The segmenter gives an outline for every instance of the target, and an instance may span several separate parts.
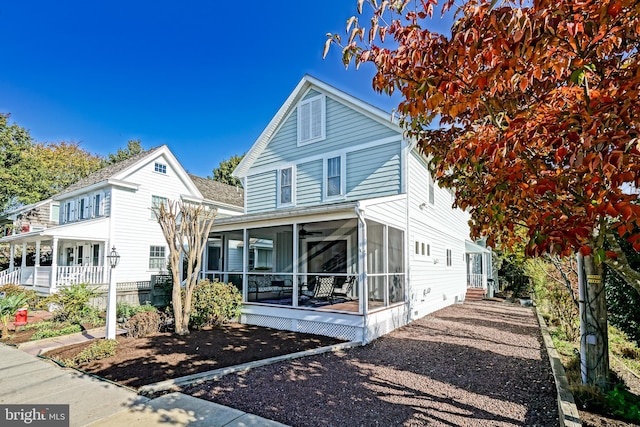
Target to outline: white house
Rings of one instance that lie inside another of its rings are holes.
[[[48,207],[55,220],[45,224],[14,226],[10,234],[0,238],[0,242],[10,245],[10,268],[0,273],[0,284],[17,283],[34,289],[42,294],[54,293],[58,286],[74,283],[103,284],[108,283],[106,255],[114,245],[121,256],[116,272],[119,289],[124,281],[129,287],[148,286],[151,276],[166,271],[167,245],[151,208],[167,200],[185,200],[209,203],[218,209],[218,219],[243,212],[243,190],[220,183],[187,174],[167,146],[160,146],[104,168],[77,182],[43,203],[24,208],[7,216],[24,222],[25,212]],[[36,253],[31,263],[22,255],[19,264],[14,258],[16,246],[22,247],[21,254]]]
[[[235,170],[234,175],[242,180],[245,193],[244,215],[216,220],[211,233],[203,264],[202,276],[232,282],[242,290],[244,302],[241,320],[246,323],[367,342],[430,312],[464,300],[468,283],[467,247],[469,242],[468,214],[452,208],[452,193],[435,185],[427,170],[425,160],[413,143],[404,138],[402,129],[384,112],[310,76],[305,75]],[[489,252],[474,244],[473,250]]]

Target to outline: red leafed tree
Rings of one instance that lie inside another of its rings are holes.
[[[442,185],[455,190],[457,205],[471,212],[472,234],[509,245],[521,241],[524,228],[527,254],[535,256],[545,253],[565,255],[581,253],[587,292],[584,345],[588,353],[586,382],[606,388],[608,365],[606,325],[606,303],[603,290],[603,263],[609,264],[640,292],[640,273],[630,269],[612,234],[618,233],[640,250],[638,189],[640,185],[640,59],[638,50],[640,33],[640,2],[629,0],[566,0],[500,1],[468,0],[460,4],[450,0],[439,6],[436,0],[402,1],[357,0],[358,14],[347,21],[347,40],[330,33],[324,52],[335,42],[342,47],[344,65],[370,63],[377,67],[372,86],[376,91],[403,94],[398,108],[405,131],[431,159],[430,167]],[[450,33],[440,34],[432,30],[434,8],[453,17]],[[604,251],[608,239],[613,249]]]

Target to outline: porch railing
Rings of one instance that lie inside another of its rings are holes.
[[[7,284],[20,284],[18,283],[20,276],[20,269],[15,269],[17,270],[9,271],[8,269],[1,272],[0,273],[0,286],[3,286]]]
[[[468,274],[468,282],[467,287],[472,288],[479,288],[486,289],[487,287],[487,280],[486,275],[482,274],[470,274],[472,273]]]
[[[61,266],[57,268],[57,286],[63,286],[83,283],[86,284],[103,284],[108,282],[108,278],[105,266]]]

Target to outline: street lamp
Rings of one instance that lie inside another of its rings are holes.
[[[116,339],[116,288],[114,271],[113,271],[118,264],[120,259],[120,256],[116,250],[115,246],[113,246],[111,251],[107,257],[109,261],[110,269],[110,275],[108,293],[107,310],[106,339]]]

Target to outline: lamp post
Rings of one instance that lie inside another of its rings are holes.
[[[108,292],[107,310],[106,339],[116,339],[116,288],[114,272],[113,271],[118,264],[120,256],[113,245],[111,252],[107,256],[109,261],[110,269],[110,274]]]

